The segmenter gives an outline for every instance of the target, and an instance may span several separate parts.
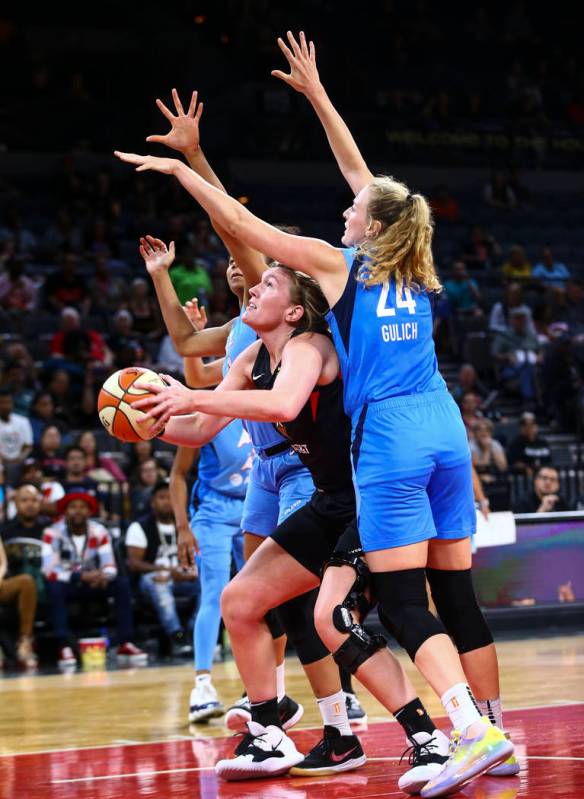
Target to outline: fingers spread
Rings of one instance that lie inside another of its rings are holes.
[[[156,104],[159,109],[163,114],[171,123],[175,120],[175,116],[172,113],[162,101],[158,97],[156,100]]]
[[[294,56],[290,49],[286,45],[282,38],[277,38],[277,42],[282,52],[287,60],[291,65],[294,61]]]
[[[291,76],[279,70],[274,70],[272,71],[271,72],[271,76],[276,77],[282,80],[287,83],[291,83]]]
[[[189,108],[187,112],[187,116],[193,118],[197,102],[198,95],[198,91],[193,91],[192,94],[190,103]]]
[[[297,57],[301,56],[301,51],[299,46],[294,36],[291,31],[287,31],[287,37],[295,56]]]
[[[168,134],[164,135],[152,135],[149,136],[144,139],[148,142],[163,143],[167,140],[168,136]]]
[[[172,96],[176,110],[178,115],[184,115],[184,109],[176,88],[172,88]]]

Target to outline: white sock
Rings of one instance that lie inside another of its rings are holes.
[[[469,726],[480,720],[481,716],[469,687],[466,683],[457,683],[445,692],[441,697],[441,701],[449,717],[454,729],[464,732]]]
[[[318,706],[323,720],[323,724],[337,728],[342,735],[352,735],[350,724],[348,718],[345,697],[343,691],[341,690],[334,694],[317,700]]]
[[[197,687],[203,686],[203,685],[211,683],[211,673],[204,673],[202,674],[197,674],[195,679],[195,683]]]
[[[502,730],[504,729],[503,724],[503,717],[500,696],[494,699],[482,700],[476,700],[479,710],[483,716],[486,716],[491,722],[493,724]]]
[[[283,699],[286,693],[285,684],[285,661],[282,661],[282,663],[276,667],[277,694],[278,703]]]

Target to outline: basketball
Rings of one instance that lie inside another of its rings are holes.
[[[132,401],[150,396],[149,392],[136,387],[135,382],[150,383],[162,386],[166,385],[160,376],[152,370],[135,367],[129,367],[118,371],[108,377],[101,388],[97,403],[97,408],[100,421],[109,434],[124,442],[136,442],[142,440],[147,440],[156,437],[149,433],[157,420],[151,420],[146,424],[139,424],[140,420],[146,415],[143,411],[133,408]]]

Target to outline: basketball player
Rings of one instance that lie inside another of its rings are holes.
[[[514,747],[501,730],[481,715],[466,680],[458,652],[442,624],[428,609],[425,579],[428,566],[434,601],[461,653],[483,649],[479,656],[491,659],[492,638],[477,604],[470,576],[471,556],[470,537],[476,526],[469,450],[460,414],[439,372],[434,350],[429,292],[441,290],[431,254],[432,227],[430,210],[424,198],[389,177],[373,178],[364,162],[350,173],[350,183],[357,196],[345,214],[344,250],[320,240],[287,234],[262,221],[234,199],[217,190],[180,161],[117,152],[118,157],[143,171],[151,169],[174,176],[230,234],[278,261],[307,272],[318,280],[331,309],[328,316],[344,377],[344,407],[352,422],[352,456],[359,507],[359,533],[379,604],[380,620],[402,645],[440,698],[455,730],[460,731],[444,769],[421,789],[424,798],[444,795],[511,756]]]

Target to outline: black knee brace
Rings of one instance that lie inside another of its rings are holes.
[[[342,551],[336,550],[324,565],[321,571],[321,579],[328,567],[336,567],[349,566],[355,570],[355,580],[349,591],[342,605],[350,610],[355,609],[359,611],[362,621],[371,609],[372,605],[369,599],[365,594],[365,590],[370,587],[370,572],[365,562],[359,555],[352,552]]]
[[[278,614],[278,609],[276,608],[269,611],[266,614],[264,618],[273,639],[275,640],[286,634],[281,620]]]
[[[387,642],[383,636],[369,633],[366,629],[359,624],[355,623],[349,610],[342,605],[338,605],[333,612],[333,623],[338,632],[349,633],[349,636],[333,655],[335,662],[353,675],[361,665],[380,649],[384,648]]]
[[[300,661],[304,666],[319,660],[330,654],[328,649],[323,644],[316,630],[314,620],[314,611],[316,600],[318,596],[318,589],[314,589],[285,603],[278,608],[278,613],[290,641],[294,646]]]
[[[378,601],[378,610],[380,621],[406,651],[413,661],[418,650],[425,641],[434,635],[446,633],[443,624],[434,617],[428,608],[425,571],[422,567],[400,571],[372,573],[372,581]]]
[[[493,637],[477,601],[472,580],[471,570],[442,570],[427,568],[426,572],[436,609],[448,633],[452,638],[457,648],[459,653],[463,654],[493,643]]]

